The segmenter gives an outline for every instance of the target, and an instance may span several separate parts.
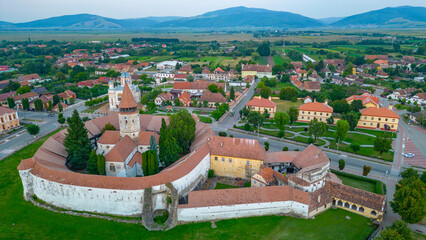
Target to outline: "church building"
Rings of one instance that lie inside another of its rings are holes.
[[[108,93],[109,99],[109,107],[111,111],[118,111],[118,110],[122,96],[124,87],[126,83],[127,83],[135,101],[138,103],[140,100],[141,96],[141,92],[137,85],[133,85],[132,82],[132,78],[130,74],[126,72],[123,72],[120,77],[120,85],[116,86],[114,86],[114,82],[113,81],[109,81],[108,85],[109,85]]]

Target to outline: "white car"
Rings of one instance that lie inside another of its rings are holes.
[[[406,153],[405,152],[404,157],[409,158],[413,158],[415,155],[412,153]]]

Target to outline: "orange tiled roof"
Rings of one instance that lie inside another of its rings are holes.
[[[137,104],[134,99],[134,97],[126,81],[124,88],[121,100],[119,106],[119,108],[137,108]]]
[[[266,156],[265,149],[261,146],[257,140],[250,139],[232,138],[226,137],[212,136],[208,142],[208,144],[211,150],[211,155],[216,155],[234,157],[249,159],[260,160],[264,160]]]
[[[223,103],[227,101],[227,99],[220,93],[212,93],[212,92],[208,90],[207,89],[201,97],[200,96],[199,102],[207,101],[208,102]]]
[[[316,102],[312,102],[303,104],[299,107],[299,111],[310,111],[323,112],[332,113],[333,112],[333,108],[330,106],[324,103]]]
[[[276,107],[276,103],[268,99],[263,98],[259,97],[255,97],[247,103],[246,106],[261,107],[270,108],[274,108]]]
[[[127,135],[119,141],[114,148],[113,147],[109,153],[105,155],[105,161],[108,162],[124,162],[125,160],[136,147],[136,145]]]
[[[363,117],[364,116],[371,116],[382,117],[395,118],[399,119],[399,116],[393,111],[388,108],[380,107],[381,108],[372,107],[368,107],[370,108],[361,109],[360,111]]]
[[[108,130],[104,132],[100,138],[99,137],[98,143],[103,144],[117,144],[119,142],[120,138],[120,132],[118,131],[114,131]]]
[[[140,131],[139,133],[138,140],[138,145],[150,145],[150,140],[152,135],[154,135],[157,143],[158,145],[159,139],[159,134],[155,133],[157,132]]]
[[[12,113],[16,112],[16,110],[7,108],[5,107],[1,107],[0,105],[0,115],[2,115],[6,113]]]

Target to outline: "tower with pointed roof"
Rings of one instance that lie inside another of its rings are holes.
[[[120,133],[120,137],[129,136],[132,140],[136,141],[138,138],[140,130],[140,126],[139,113],[137,108],[137,104],[129,87],[126,81],[124,86],[123,93],[119,106],[119,117]]]

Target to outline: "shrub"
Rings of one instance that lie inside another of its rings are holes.
[[[314,143],[314,139],[311,137],[309,137],[307,142],[309,143],[307,144],[311,144]]]
[[[285,136],[285,132],[282,130],[281,129],[278,133],[278,137],[281,138],[283,138]]]
[[[220,133],[219,131],[219,136],[224,137],[228,136],[227,135],[227,133],[223,131],[221,131]]]
[[[297,102],[297,97],[292,97],[291,100],[293,102]]]
[[[340,159],[339,162],[339,168],[341,172],[345,167],[345,163],[344,159]]]
[[[246,131],[250,131],[251,127],[249,123],[246,123],[244,126],[244,130]]]
[[[295,149],[294,151],[299,151],[299,149]]]
[[[232,135],[229,136],[230,138],[234,138],[234,136]]]
[[[286,146],[284,147],[283,147],[282,151],[288,151],[288,147]]]
[[[214,177],[214,170],[212,169],[211,168],[208,172],[208,178],[210,178]]]
[[[269,142],[266,141],[265,144],[265,151],[268,151],[269,149],[269,144],[270,146]]]
[[[366,165],[364,165],[363,168],[363,176],[367,176],[371,170],[371,167]]]

